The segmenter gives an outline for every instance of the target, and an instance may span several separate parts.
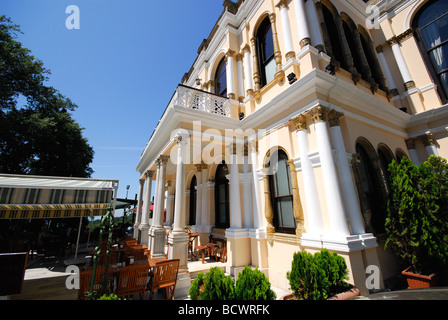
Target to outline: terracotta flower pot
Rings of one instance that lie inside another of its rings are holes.
[[[406,276],[407,282],[410,289],[423,288],[434,287],[438,285],[438,278],[437,274],[434,273],[428,276],[424,275],[416,274],[409,271],[410,267],[409,267],[403,271],[402,270],[402,274]]]
[[[348,290],[335,295],[330,298],[326,299],[329,300],[346,300],[360,295],[360,292],[358,288],[354,287],[353,287]],[[288,294],[283,296],[278,300],[295,300],[293,294]]]

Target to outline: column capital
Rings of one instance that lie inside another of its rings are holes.
[[[186,145],[189,138],[189,136],[188,134],[178,133],[174,138],[178,145],[184,146]]]
[[[235,53],[236,52],[230,49],[225,53],[226,59],[229,57],[232,57],[233,59],[233,56]]]
[[[200,173],[202,169],[202,164],[195,164],[196,168],[198,173]]]
[[[326,121],[326,115],[330,108],[319,105],[308,111],[308,112],[312,117],[314,123],[324,121]]]
[[[162,155],[157,158],[156,162],[158,165],[165,166],[167,163],[169,159],[169,157],[167,156]]]
[[[287,8],[288,8],[287,4],[288,0],[279,0],[277,4],[275,6],[280,8],[278,9]]]
[[[428,133],[421,136],[422,141],[425,147],[432,145],[435,145],[435,141],[434,137],[432,133]]]
[[[145,175],[145,177],[153,178],[152,177],[154,173],[154,170],[147,170],[144,175]]]
[[[406,139],[405,142],[408,150],[412,149],[416,149],[415,144],[415,140],[412,138],[408,138],[410,139]]]
[[[258,141],[256,139],[252,139],[248,141],[248,143],[249,149],[251,153],[254,152],[258,152]]]
[[[246,44],[241,50],[244,55],[245,52],[249,52],[249,53],[251,52],[250,47],[250,45],[246,43]]]
[[[296,130],[305,130],[307,129],[306,116],[303,114],[301,114],[296,117],[290,120],[290,124],[291,122],[295,127]]]
[[[202,161],[201,162],[201,168],[202,170],[206,170],[208,167],[208,165]]]
[[[340,126],[340,118],[345,115],[344,114],[333,109],[331,109],[328,113],[328,119],[330,127],[335,126]]]

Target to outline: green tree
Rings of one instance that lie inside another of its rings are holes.
[[[70,111],[74,111],[77,107],[70,99],[64,96],[52,87],[44,85],[51,72],[43,66],[43,62],[33,57],[29,49],[22,47],[21,43],[16,40],[17,34],[21,32],[19,26],[13,24],[10,19],[2,15],[0,19],[0,173],[27,174],[66,176],[90,177],[93,172],[89,165],[92,161],[94,153],[92,148],[82,134],[82,128],[72,119]]]
[[[414,273],[428,274],[448,266],[448,165],[446,159],[432,156],[418,167],[404,156],[399,164],[394,161],[389,165],[391,192],[388,203],[385,226],[388,236],[384,248],[390,248],[402,262],[404,267],[411,266]]]

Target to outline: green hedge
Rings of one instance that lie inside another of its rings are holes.
[[[253,270],[249,267],[247,265],[239,275],[235,285],[235,283],[230,276],[226,276],[224,272],[220,268],[216,267],[211,268],[204,276],[203,272],[198,273],[198,275],[193,281],[190,288],[189,293],[191,300],[273,300],[276,298],[275,294],[270,288],[270,283],[264,274],[256,268]]]

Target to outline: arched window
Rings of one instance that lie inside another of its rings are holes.
[[[287,156],[284,151],[279,150],[270,157],[277,160],[277,165],[274,163],[269,163],[269,167],[276,169],[269,177],[270,183],[270,192],[272,200],[272,204],[274,215],[274,227],[277,232],[290,233],[294,234],[296,229],[296,222],[294,218],[293,207],[293,199],[289,165]]]
[[[272,32],[271,24],[268,16],[261,23],[257,31],[256,38],[257,50],[257,54],[259,66],[260,76],[260,86],[263,87],[273,79],[276,71],[276,67],[274,57],[274,50]]]
[[[358,166],[360,178],[361,186],[366,198],[372,214],[370,223],[374,229],[375,233],[384,233],[385,229],[384,228],[386,214],[386,207],[387,201],[384,190],[385,188],[383,179],[381,179],[381,174],[379,166],[379,160],[374,149],[369,147],[368,151],[362,143],[356,143],[356,152],[359,158],[359,162]]]
[[[230,225],[229,212],[230,214],[229,191],[229,182],[226,177],[228,173],[228,168],[224,161],[218,165],[215,176],[215,226],[221,228],[228,228]]]
[[[226,62],[224,57],[219,63],[215,74],[214,84],[215,86],[215,94],[225,97],[227,97],[227,93],[226,72]]]
[[[381,169],[383,173],[383,179],[387,188],[387,193],[391,192],[390,191],[390,182],[389,178],[390,176],[388,169],[389,164],[394,160],[394,156],[390,149],[384,145],[381,145],[378,149],[378,154],[380,162]]]
[[[327,53],[339,63],[341,68],[348,69],[344,59],[340,41],[341,41],[339,35],[333,14],[330,10],[326,5],[322,5],[322,11],[323,15],[324,23],[328,36],[329,43],[327,40],[326,43],[326,49]]]
[[[195,225],[196,223],[196,216],[197,196],[197,189],[196,191],[197,181],[196,176],[193,176],[193,177],[190,184],[190,208],[189,221],[189,225]]]
[[[448,101],[448,2],[444,0],[429,1],[417,14],[413,21],[413,28],[415,31],[416,39],[427,66],[437,86],[441,98],[444,102]]]

